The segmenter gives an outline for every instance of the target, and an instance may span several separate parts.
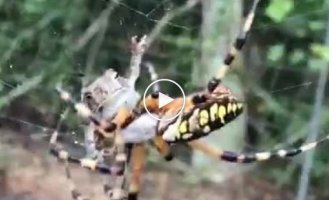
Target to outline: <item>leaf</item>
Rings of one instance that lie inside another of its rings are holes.
[[[309,59],[308,62],[308,66],[312,71],[317,72],[323,68],[324,67],[324,63],[322,59],[318,59],[312,58],[314,59]]]
[[[46,1],[42,0],[26,0],[23,5],[24,5],[24,7],[25,11],[29,14],[33,13],[33,14],[45,12],[43,9],[44,9]]]
[[[317,31],[321,30],[320,31],[324,29],[325,27],[325,22],[323,21],[318,20],[316,21],[311,21],[308,23],[309,27],[312,31]]]
[[[312,52],[316,55],[328,62],[329,62],[329,47],[325,46],[321,44],[312,44],[311,47]]]
[[[289,58],[289,59],[292,64],[296,64],[302,61],[303,61],[303,60],[306,56],[304,52],[305,51],[300,50],[302,49],[296,49],[298,50],[294,50]]]
[[[281,45],[277,44],[279,45],[275,45],[271,47],[270,48],[267,55],[268,60],[273,61],[277,61],[283,57],[284,50],[284,46],[280,44]]]
[[[193,41],[190,37],[186,37],[182,36],[181,37],[177,37],[177,44],[182,47],[191,47],[193,45]]]
[[[267,7],[266,11],[266,15],[272,19],[273,21],[277,23],[282,22],[289,13],[294,7],[294,4],[292,0],[271,0],[271,2],[269,6]]]

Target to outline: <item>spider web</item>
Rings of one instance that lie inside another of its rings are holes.
[[[112,3],[112,7],[115,4],[129,11],[139,15],[145,18],[145,21],[153,22],[155,24],[161,22],[161,18],[157,19],[153,17],[158,12],[163,9],[169,12],[170,10],[169,6],[167,6],[167,9],[165,4],[170,4],[171,0],[164,0],[159,2],[151,9],[146,13],[134,8],[126,3],[122,1],[112,0],[109,1],[105,0],[101,1]],[[37,139],[41,139],[50,136],[51,132],[57,131],[62,122],[58,122],[58,126],[55,128],[53,128],[36,123],[25,120],[15,117],[0,114],[0,118],[21,124],[26,125],[26,128],[32,128],[40,131],[33,131],[31,137]],[[0,92],[4,88],[10,90],[14,89],[18,87],[1,78],[0,79]],[[168,22],[163,22],[165,26],[173,27],[185,30],[190,30],[191,28],[174,22],[166,21]],[[65,134],[72,135],[74,139],[74,143],[83,146],[83,143],[79,141],[79,140],[76,136],[76,131],[71,131]],[[8,67],[12,70],[15,70],[15,66],[11,65]],[[77,47],[80,48],[82,47]]]
[[[159,23],[162,20],[152,17],[158,12],[162,9],[166,9],[169,13],[172,8],[169,6],[166,7],[166,4],[170,4],[171,0],[163,0],[159,2],[151,9],[147,13],[133,7],[122,1],[111,0],[109,1],[115,4],[118,4],[118,6],[126,9],[129,11],[141,16],[145,18],[146,21],[152,22],[155,24]],[[34,123],[21,119],[14,117],[4,115],[0,115],[0,118],[27,125],[30,127],[33,127],[41,131],[33,136],[37,139],[50,136],[49,132],[57,131],[57,128],[53,128]],[[314,83],[311,81],[308,81],[297,84],[288,86],[282,88],[278,88],[268,92],[271,94],[275,94],[288,91],[310,86]],[[298,15],[294,15],[286,18],[287,20],[294,19],[305,16],[314,14],[315,13],[320,13],[329,10],[326,8],[315,10],[311,10]],[[190,27],[170,21],[164,22],[165,26],[177,28],[185,30],[191,30],[196,27]],[[13,85],[7,81],[0,78],[0,87],[4,87],[10,89],[17,88]],[[253,29],[264,29],[273,27],[281,25],[279,24],[261,24],[257,26],[253,27]],[[84,145],[76,138],[76,132],[72,131],[68,133],[75,137],[74,142],[74,143],[80,145]],[[177,71],[175,75],[178,76],[183,75],[183,73]],[[11,65],[9,66],[12,70],[15,67]],[[105,2],[108,2],[108,0],[101,0]]]
[[[32,137],[36,139],[41,139],[50,136],[51,132],[58,131],[59,128],[53,128],[35,123],[21,119],[0,114],[0,118],[8,120],[22,124],[35,128],[39,129],[40,132],[35,133]],[[286,92],[290,90],[294,90],[300,88],[312,86],[311,85],[315,82],[309,81],[289,86],[269,91],[269,94],[275,94],[283,92]],[[76,137],[76,133],[75,131],[71,131],[66,133],[67,134],[71,135],[74,139],[74,143],[80,146],[83,146],[83,143]],[[1,83],[8,87],[12,88],[16,87],[10,84],[2,80],[1,79]],[[58,126],[60,126],[60,123],[58,123]],[[63,111],[61,115],[65,112]]]
[[[149,12],[145,13],[132,7],[127,4],[122,2],[121,0],[120,2],[114,1],[111,2],[118,4],[123,7],[141,16],[145,17],[146,20],[149,21],[156,23],[160,22],[162,20],[160,19],[155,19],[150,16],[153,14],[163,6],[167,3],[171,1],[169,0],[164,0],[160,2],[153,8]],[[191,30],[191,27],[189,27],[171,22],[166,22],[165,24],[172,27],[179,28],[186,30]],[[170,10],[169,8],[168,10]]]

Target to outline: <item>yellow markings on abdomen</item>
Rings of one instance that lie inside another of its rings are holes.
[[[232,110],[232,103],[228,103],[227,108],[227,113],[230,113]]]
[[[233,113],[235,116],[239,113],[236,113],[241,111],[243,106],[242,103],[228,103],[227,108],[227,114],[229,114],[233,112]]]
[[[218,115],[223,125],[224,123],[225,125],[225,119],[224,118],[226,115],[226,110],[225,106],[221,105],[220,104],[218,111]]]
[[[207,110],[201,110],[200,113],[199,123],[202,127],[203,126],[209,123],[209,115]]]
[[[208,134],[211,130],[210,126],[205,126],[203,129],[203,133],[206,134]]]
[[[216,102],[215,104],[213,104],[210,108],[210,119],[213,123],[215,121],[217,117],[218,105]]]
[[[233,102],[232,109],[234,113],[235,115],[236,113],[236,111],[238,107],[236,107],[238,106],[234,103]]]
[[[199,113],[199,109],[195,109],[189,119],[188,118],[189,130],[191,132],[193,132],[199,129],[200,127],[198,122],[199,116],[200,118]]]
[[[240,111],[242,109],[243,105],[242,103],[237,103],[237,107]]]
[[[187,121],[185,120],[182,122],[181,123],[179,126],[179,132],[182,134],[186,133],[188,131],[187,128]]]

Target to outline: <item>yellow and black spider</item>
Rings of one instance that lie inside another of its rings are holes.
[[[107,151],[114,146],[116,150],[116,162],[112,163],[94,160],[73,159],[65,152],[65,159],[102,172],[117,174],[117,176],[111,176],[116,179],[123,174],[125,162],[127,161],[125,154],[125,144],[132,143],[131,161],[132,165],[132,176],[129,185],[129,192],[127,198],[131,200],[137,199],[138,193],[140,189],[140,178],[144,164],[144,160],[146,156],[144,144],[145,140],[152,140],[154,144],[162,156],[169,160],[173,159],[170,149],[171,145],[182,143],[187,144],[193,148],[203,152],[213,158],[230,162],[243,163],[248,163],[267,160],[276,157],[282,158],[287,157],[291,157],[316,147],[319,144],[329,139],[328,136],[320,140],[302,145],[298,148],[273,150],[253,153],[238,153],[214,148],[198,140],[219,129],[237,118],[243,111],[243,105],[221,81],[232,63],[235,57],[244,45],[252,24],[257,6],[260,0],[254,0],[252,7],[246,19],[241,31],[234,44],[225,58],[222,65],[214,78],[210,80],[204,90],[195,93],[187,96],[183,112],[176,118],[169,121],[158,121],[149,116],[146,109],[159,118],[163,118],[174,113],[178,113],[183,103],[183,98],[177,98],[169,104],[159,108],[158,103],[159,94],[155,92],[145,98],[145,109],[143,101],[140,101],[134,109],[130,109],[122,106],[111,120],[99,118],[86,106],[82,103],[78,103],[70,98],[70,94],[63,90],[59,90],[62,99],[72,104],[80,115],[88,119],[95,125],[96,129],[94,133],[95,141],[101,151]],[[64,151],[52,148],[53,154],[58,155],[63,154]],[[128,139],[131,134],[137,135],[132,141]],[[139,131],[132,133],[133,128],[139,127]],[[76,195],[75,200],[81,197]],[[138,138],[143,138],[139,142]]]

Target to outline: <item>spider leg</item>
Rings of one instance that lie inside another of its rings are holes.
[[[127,160],[125,152],[124,153],[125,147],[125,142],[122,136],[121,128],[125,128],[134,118],[135,113],[125,108],[121,108],[115,117],[111,122],[112,126],[110,128],[114,130],[107,130],[110,131],[114,131],[116,136],[115,145],[118,149],[116,158],[116,162],[122,169]],[[144,166],[145,154],[145,147],[141,144],[133,144],[131,155],[132,167],[133,173],[131,181],[129,186],[129,190],[128,199],[137,199],[137,195],[139,190],[140,178],[141,172]],[[125,197],[124,191],[122,190],[124,177],[115,176],[117,177],[113,177],[115,181],[113,191],[111,192],[108,191],[107,194],[112,193],[110,196],[114,199],[120,199]]]
[[[146,154],[145,144],[143,143],[134,143],[132,148],[131,159],[132,174],[131,179],[129,184],[129,188],[128,199],[133,200],[137,199],[140,186],[140,179],[144,165]],[[111,130],[109,129],[106,131],[111,131],[117,134],[123,136],[118,132],[122,133],[123,129],[127,127],[127,123],[128,125],[134,117],[134,113],[125,108],[121,108],[115,117],[111,122],[112,126],[111,125]],[[152,140],[154,144],[158,149],[161,154],[165,156],[166,159],[170,160],[172,157],[169,146],[162,138],[161,136],[155,136]],[[112,195],[112,197],[117,196],[115,197],[119,199],[124,196],[122,189],[120,190],[120,186],[122,188],[122,183],[113,183],[115,184],[112,191],[109,187],[107,193]],[[115,179],[120,180],[120,177],[116,176]],[[125,142],[130,142],[129,140]]]
[[[68,92],[58,87],[57,90],[63,100],[71,104],[75,109],[79,115],[85,118],[90,120],[95,126],[97,131],[105,140],[103,150],[103,156],[104,162],[106,166],[111,166],[108,171],[111,176],[110,176],[114,181],[114,186],[112,191],[108,185],[104,185],[104,189],[105,193],[109,195],[110,199],[122,199],[125,197],[122,188],[124,184],[124,175],[126,159],[125,148],[125,142],[123,139],[118,126],[115,124],[123,124],[127,118],[125,116],[129,113],[127,109],[122,109],[121,114],[116,115],[114,123],[109,123],[104,120],[99,120],[91,111],[85,104],[75,102],[75,101]],[[108,141],[113,140],[114,137],[115,157],[115,161],[111,167],[112,157],[112,147]],[[97,161],[86,163],[86,159],[77,162],[85,161],[83,164],[89,164],[93,170],[98,168]],[[61,155],[61,153],[58,154]],[[89,159],[87,161],[91,160]]]
[[[50,152],[56,157],[60,160],[63,160],[65,164],[65,172],[67,180],[70,182],[70,189],[72,197],[75,200],[88,200],[88,198],[84,197],[77,189],[76,185],[73,180],[71,174],[71,172],[69,166],[69,161],[75,163],[83,164],[78,162],[80,161],[80,160],[72,156],[66,151],[58,144],[57,145],[58,132],[57,130],[59,130],[62,122],[66,117],[68,112],[67,108],[61,115],[59,122],[57,126],[56,131],[54,131],[50,138],[49,145]]]
[[[229,162],[240,163],[249,163],[262,161],[267,160],[274,158],[279,158],[292,157],[297,155],[303,152],[313,149],[324,142],[329,140],[329,136],[327,136],[315,142],[306,143],[296,148],[286,149],[282,149],[265,151],[252,153],[240,153],[229,151],[220,150],[210,146],[197,140],[191,141],[187,144],[194,149],[198,150],[213,158]]]
[[[163,136],[157,135],[153,138],[152,139],[151,144],[155,147],[160,154],[166,161],[170,161],[173,159],[173,155],[170,148],[169,144],[165,141],[164,141],[162,137]],[[153,65],[151,62],[148,62],[144,63],[144,65],[148,70],[149,73],[151,77],[151,81],[153,82],[157,80],[158,79],[158,75],[155,70]],[[157,83],[155,83],[152,88],[153,90],[153,95],[156,95],[160,90],[160,85]]]
[[[54,132],[54,133],[51,138],[50,145],[50,152],[55,156],[60,158],[62,154],[63,155],[67,154],[67,160],[72,163],[76,163],[80,164],[85,167],[96,170],[102,173],[109,174],[117,173],[111,169],[110,165],[107,166],[92,159],[86,159],[88,158],[82,159],[76,158],[72,156],[66,151],[56,143],[58,132]],[[107,134],[106,133],[106,129],[108,129],[110,124],[104,121],[97,119],[97,118],[91,111],[87,106],[82,103],[78,103],[71,97],[70,93],[66,91],[59,87],[56,87],[57,91],[60,95],[61,98],[66,102],[70,103],[75,109],[79,115],[90,120],[94,124],[97,129],[97,131],[102,133],[104,136],[111,137],[111,135]]]
[[[87,163],[89,164],[91,162],[87,162],[70,155],[67,151],[65,151],[63,147],[56,143],[57,139],[58,133],[56,130],[52,135],[50,141],[50,146],[49,144],[50,149],[50,153],[56,157],[60,160],[63,160],[65,164],[65,172],[67,180],[70,182],[70,189],[72,197],[75,200],[87,200],[89,199],[83,196],[82,195],[77,188],[76,185],[72,179],[71,172],[69,168],[69,162],[71,163],[80,164],[83,166],[82,164]],[[85,166],[88,167],[93,167],[91,166]]]
[[[76,164],[88,169],[96,171],[102,174],[111,174],[112,172],[111,167],[90,158],[79,158],[72,155],[68,152],[61,146],[58,144],[52,143],[54,144],[50,144],[50,148],[49,150],[50,154],[54,156],[60,160],[67,160],[67,162],[72,164]]]
[[[126,194],[124,190],[125,180],[125,166],[127,162],[126,145],[121,133],[120,134],[120,130],[116,130],[114,134],[114,141],[115,153],[114,151],[115,158],[111,171],[115,173],[111,174],[110,178],[113,182],[112,183],[113,187],[109,187],[106,183],[104,186],[104,192],[109,196],[111,200],[119,200],[124,199],[126,198]],[[111,148],[110,146],[105,146],[103,149],[103,156],[105,164],[110,165],[111,165],[112,161],[112,157]]]
[[[153,82],[157,80],[158,79],[158,75],[155,70],[154,65],[150,62],[145,62],[143,66],[145,66],[147,68],[148,72],[150,75],[151,81]],[[158,92],[160,91],[160,87],[158,83],[158,82],[154,84],[152,88],[153,92]]]
[[[227,55],[224,58],[222,66],[220,66],[219,70],[214,79],[210,81],[208,87],[220,81],[225,75],[236,56],[243,47],[245,43],[252,24],[254,19],[255,13],[257,6],[260,1],[261,0],[254,0],[252,7],[247,16],[238,36],[235,41]]]
[[[133,145],[131,157],[131,166],[132,174],[130,179],[129,186],[128,200],[136,200],[138,199],[138,195],[140,188],[141,180],[141,176],[145,166],[145,162],[147,154],[145,143],[139,143]]]
[[[157,135],[152,139],[152,143],[163,158],[167,161],[171,161],[174,157],[171,151],[170,146],[162,137],[162,136]]]
[[[70,182],[70,189],[72,197],[75,200],[88,200],[88,198],[82,196],[80,192],[77,189],[76,185],[72,179],[71,172],[69,168],[69,161],[76,163],[77,163],[79,159],[77,159],[74,157],[69,155],[69,153],[62,148],[56,143],[57,139],[58,133],[56,130],[52,135],[50,141],[50,152],[54,155],[59,159],[64,161],[65,165],[65,172],[67,180]]]
[[[220,67],[218,72],[214,78],[208,82],[207,89],[204,93],[193,95],[187,98],[184,113],[176,120],[161,130],[160,131],[164,140],[171,143],[189,141],[194,140],[207,135],[213,131],[219,129],[239,116],[243,110],[243,104],[238,101],[236,97],[232,95],[230,89],[221,84],[221,79],[225,76],[226,72],[229,68],[238,52],[241,50],[245,43],[252,24],[257,6],[260,0],[254,0],[252,7],[247,16],[240,33],[235,42],[226,56],[221,67]]]
[[[96,144],[94,136],[95,127],[94,124],[90,123],[89,123],[87,127],[84,128],[84,147],[86,152],[86,156],[84,157],[88,157],[92,158],[96,157],[99,153],[99,152],[96,148]]]

